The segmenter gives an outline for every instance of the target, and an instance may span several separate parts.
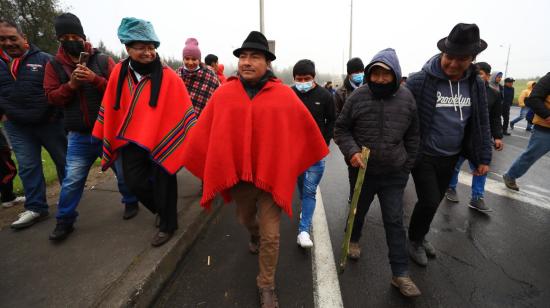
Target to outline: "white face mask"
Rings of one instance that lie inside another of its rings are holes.
[[[310,91],[313,87],[313,81],[309,81],[307,82],[295,82],[295,87],[296,85],[297,90],[303,93]]]

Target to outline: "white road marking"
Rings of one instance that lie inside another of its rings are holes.
[[[314,294],[314,306],[317,308],[339,308],[343,306],[342,296],[340,290],[339,282],[336,270],[336,264],[334,259],[328,225],[320,190],[318,186],[316,197],[316,205],[312,221],[312,233],[314,241],[314,245],[312,249],[313,282]]]
[[[498,181],[487,177],[485,187],[485,191],[502,196],[543,208],[550,209],[550,196],[548,195],[539,193],[535,191],[524,188],[530,186],[520,186],[520,191],[514,191],[506,187],[502,180]],[[472,175],[469,173],[461,171],[458,178],[460,183],[471,187]],[[496,173],[493,173],[501,178],[503,176]]]

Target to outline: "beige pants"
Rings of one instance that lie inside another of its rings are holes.
[[[240,182],[231,189],[231,193],[236,203],[236,212],[239,222],[247,228],[251,235],[260,236],[259,261],[259,273],[257,277],[257,284],[258,288],[275,287],[275,273],[277,265],[279,252],[280,226],[281,209],[273,200],[271,194],[257,188],[252,183],[246,182]]]

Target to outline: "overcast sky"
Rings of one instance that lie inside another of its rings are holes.
[[[420,70],[425,61],[438,52],[436,45],[438,40],[448,35],[453,26],[460,22],[475,23],[479,26],[482,39],[486,40],[489,46],[477,59],[491,64],[494,71],[505,71],[508,46],[511,45],[508,69],[508,77],[523,78],[545,75],[550,69],[550,0],[499,1],[491,0],[467,0],[377,1],[355,0],[353,19],[353,45],[352,56],[362,58],[366,65],[376,52],[388,47],[396,49],[404,75]],[[103,40],[109,49],[118,52],[123,48],[117,38],[117,29],[123,17],[136,17],[151,21],[161,42],[158,50],[161,56],[181,58],[181,52],[187,37],[194,37],[198,39],[203,58],[209,53],[215,53],[225,65],[236,64],[237,60],[232,54],[233,49],[238,48],[251,30],[259,30],[259,0],[144,1],[140,0],[60,0],[60,5],[81,18],[85,33],[94,45]],[[318,72],[343,73],[348,59],[350,0],[265,0],[264,20],[266,37],[276,41],[276,60],[273,64],[280,68],[293,65],[300,59],[307,58],[315,61]]]

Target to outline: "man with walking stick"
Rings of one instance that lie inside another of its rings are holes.
[[[401,70],[397,56],[393,49],[388,48],[379,52],[366,67],[364,80],[366,84],[355,91],[348,99],[336,122],[334,139],[351,165],[349,170],[353,183],[358,180],[359,168],[366,169],[363,185],[359,196],[353,196],[353,201],[357,202],[357,211],[351,229],[351,239],[349,245],[349,258],[357,260],[361,253],[359,242],[366,214],[376,194],[380,202],[389,253],[389,257],[393,276],[391,282],[406,297],[419,296],[421,293],[408,274],[408,261],[405,230],[403,224],[403,194],[418,151],[419,141],[419,130],[415,100],[410,91],[404,86],[400,86]],[[366,168],[364,157],[361,153],[361,145],[370,149],[369,168]]]

